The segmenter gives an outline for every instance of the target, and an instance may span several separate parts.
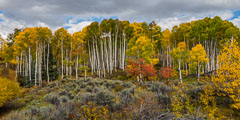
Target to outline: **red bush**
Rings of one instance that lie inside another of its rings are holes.
[[[125,71],[128,75],[133,76],[135,78],[136,78],[141,75],[142,77],[148,79],[146,80],[153,79],[155,76],[156,78],[156,70],[154,69],[152,64],[149,64],[145,63],[143,59],[140,58],[136,61],[134,61],[131,59],[128,60],[128,64]]]
[[[174,71],[172,67],[170,66],[163,68],[160,70],[159,71],[159,75],[161,79],[170,79],[168,78],[173,77],[173,73]]]

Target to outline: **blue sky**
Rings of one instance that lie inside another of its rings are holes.
[[[66,22],[64,26],[62,26],[66,29],[68,29],[72,28],[72,26],[76,25],[85,21],[89,21],[94,22],[96,21],[100,23],[102,20],[107,19],[111,19],[109,18],[116,19],[119,17],[115,16],[106,17],[102,16],[98,17],[91,16],[93,17],[80,18],[82,17],[78,18],[80,17],[75,17],[71,16],[73,17],[68,17],[64,18],[66,19]]]
[[[238,18],[240,15],[240,10],[233,10],[233,17],[229,20],[232,20]]]
[[[0,14],[3,14],[3,11],[0,10]],[[0,22],[3,22],[3,19],[0,18]]]

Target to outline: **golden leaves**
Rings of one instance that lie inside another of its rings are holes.
[[[207,57],[207,56],[206,52],[201,44],[197,44],[195,47],[194,46],[190,52],[190,61],[195,62],[199,62],[202,63],[210,61],[209,60]]]
[[[0,87],[0,107],[4,105],[7,101],[20,93],[19,89],[20,90],[19,84],[16,83],[16,82],[9,80],[5,78],[0,78],[0,84],[1,82]]]

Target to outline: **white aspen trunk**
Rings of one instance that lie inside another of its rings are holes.
[[[46,61],[45,54],[45,41],[44,39],[43,48],[43,64],[45,69],[46,67],[46,62],[45,59]]]
[[[48,38],[48,44],[47,48],[48,46],[47,59],[47,78],[48,84],[50,80],[49,77],[49,48],[50,50],[49,44],[50,42]]]
[[[27,78],[28,74],[28,67],[29,69],[28,64],[27,58],[28,60],[27,56],[27,52],[25,55],[26,56],[25,59],[25,75]]]
[[[126,47],[126,37],[125,39],[126,35],[124,34],[123,33],[124,37],[124,40],[123,47],[124,45],[123,52],[122,64],[123,72],[125,69],[125,59],[126,51],[125,53]]]
[[[181,60],[178,60],[178,64],[179,74],[180,82],[182,85],[182,79],[181,66]]]
[[[29,67],[28,65],[29,69],[29,79],[31,83],[31,46],[29,44],[29,51],[28,49],[29,55],[29,59],[28,63],[29,61]]]
[[[105,79],[105,67],[103,55],[104,55],[103,52],[103,44],[102,40],[100,40],[101,46],[101,52],[102,62],[103,76]]]
[[[216,55],[217,57],[216,50],[217,48],[216,47],[217,41],[215,41],[214,46],[214,53],[213,51],[214,55],[214,61],[213,62],[214,66],[214,70],[216,70],[216,65],[217,67],[215,60],[216,62],[216,57],[217,59]]]
[[[212,61],[214,56],[213,53],[213,40],[211,40],[211,60],[210,58],[211,66],[211,71],[213,71],[213,62]]]
[[[164,47],[162,50],[162,57],[163,67],[165,67],[165,63],[164,52]]]
[[[85,59],[84,60],[84,67],[85,77],[85,81],[86,79],[86,70]]]
[[[38,56],[39,60],[38,66],[39,72],[38,70],[39,75],[38,73],[39,81],[39,86],[42,86],[42,76],[41,72],[42,72],[41,68],[42,62],[42,48],[40,43],[39,46],[39,50],[38,54],[39,58]]]
[[[92,57],[90,49],[90,45],[88,40],[88,50],[89,48],[88,52],[89,56],[89,61],[91,69],[91,73],[93,74],[93,70]]]
[[[25,70],[24,72],[25,68],[25,62],[24,57],[25,59],[25,54],[22,53],[22,64],[21,62],[22,66],[22,76],[26,75],[24,74]]]
[[[115,72],[117,72],[117,46],[118,32],[118,27],[116,28],[115,39],[115,58],[114,56],[115,60]]]
[[[19,61],[20,70],[19,71],[21,76],[22,74],[22,52],[21,50],[20,63]]]
[[[37,53],[38,55],[37,45],[37,41],[36,44],[36,55],[35,68],[35,86],[37,86],[37,73],[38,69],[37,68],[38,60]]]
[[[198,83],[200,79],[200,64],[198,60]]]
[[[95,72],[96,66],[96,55],[95,51],[96,53],[95,48],[94,41],[93,39],[92,45],[93,51],[92,49],[93,54],[92,52],[93,58],[93,64],[94,68],[93,66],[93,72]]]
[[[71,44],[70,57],[70,76],[72,76],[72,42],[71,40]]]
[[[78,80],[78,52],[77,50],[77,54],[76,65],[76,70],[75,68],[76,72],[75,70],[76,74],[76,80]],[[77,49],[78,51],[78,48]]]
[[[19,57],[18,56],[16,57],[17,63],[15,73],[15,81],[17,81],[18,75],[18,67],[19,61]]]
[[[100,73],[100,65],[101,67],[100,63],[99,52],[97,44],[97,39],[95,44],[96,48],[96,53],[97,61],[98,65],[97,63],[98,74],[99,78],[101,76]]]
[[[182,78],[181,65],[181,51],[180,53],[180,59],[178,61],[179,67],[178,65],[179,69],[179,74],[180,82],[182,85]]]
[[[168,50],[169,46],[168,45],[167,50],[167,66],[169,66],[169,59],[168,52],[169,48]]]
[[[121,61],[122,57],[122,40],[120,36],[120,44],[118,45],[120,45],[118,50],[119,52],[119,54],[118,59],[119,57],[118,61],[119,65],[118,66],[121,70],[122,68],[122,61],[121,63],[122,59]]]
[[[104,47],[106,57],[105,61],[106,59],[106,62],[107,66],[106,67],[109,74],[109,63],[108,50],[106,40],[107,40],[105,36]]]
[[[62,57],[61,55],[62,61],[62,70],[61,75],[62,73],[62,80],[63,78],[63,39],[61,39],[61,51]]]
[[[110,34],[109,39],[110,37],[109,42],[109,46],[110,58],[109,56],[110,62],[110,76],[112,73],[112,46],[111,35],[111,31]]]
[[[210,58],[210,55],[209,50],[210,52],[209,47],[209,43],[210,42],[206,41],[207,55],[208,58]],[[207,72],[210,72],[210,59],[207,63]]]
[[[65,59],[67,64],[65,66],[65,70],[66,74],[65,72],[66,76],[68,76],[68,61],[69,63],[68,58],[68,53],[67,55],[68,51],[66,48],[65,55]]]

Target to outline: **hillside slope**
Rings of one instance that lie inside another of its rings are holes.
[[[110,80],[95,78],[87,78],[87,81],[82,78],[79,80],[74,80],[66,79],[58,81],[53,82],[49,85],[45,87],[39,88],[32,88],[21,97],[15,100],[16,104],[21,105],[18,110],[13,110],[7,114],[2,117],[3,120],[22,120],[35,119],[50,120],[83,119],[150,119],[171,119],[176,117],[167,111],[169,106],[169,93],[170,89],[163,83],[158,82],[156,83],[148,82],[139,84],[135,84],[130,82],[117,80]]]

